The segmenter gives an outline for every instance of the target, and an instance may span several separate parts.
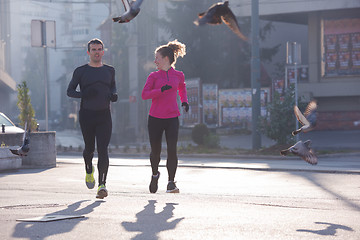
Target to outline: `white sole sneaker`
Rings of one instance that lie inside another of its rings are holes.
[[[165,193],[179,193],[179,189],[177,188],[174,189],[165,191],[167,192]]]
[[[101,199],[102,199],[108,196],[108,192],[106,188],[102,188],[100,189],[99,189],[97,193],[96,198]]]

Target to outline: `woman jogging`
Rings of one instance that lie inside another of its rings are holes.
[[[179,193],[179,190],[176,186],[174,180],[178,164],[177,151],[177,146],[179,126],[178,116],[180,115],[179,108],[177,102],[177,92],[179,94],[182,105],[187,113],[189,109],[184,73],[174,69],[176,61],[179,56],[183,57],[186,53],[186,46],[175,40],[159,47],[155,51],[155,61],[158,71],[152,72],[148,77],[142,92],[142,100],[152,99],[152,103],[150,108],[148,120],[148,129],[151,148],[150,159],[152,171],[152,175],[149,189],[151,193],[156,193],[158,186],[158,181],[160,174],[158,167],[160,162],[161,146],[163,132],[165,132],[165,136],[167,144],[167,161],[166,165],[168,173],[168,178],[167,193]]]

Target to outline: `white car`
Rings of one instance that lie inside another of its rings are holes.
[[[1,112],[0,113],[0,134],[3,133],[3,124],[4,126],[5,133],[24,133],[24,131],[23,129],[16,126],[6,115]]]

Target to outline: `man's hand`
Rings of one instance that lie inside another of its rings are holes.
[[[112,102],[116,102],[118,100],[118,96],[117,93],[111,93],[110,96],[110,101]]]

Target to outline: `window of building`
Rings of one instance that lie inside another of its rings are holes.
[[[323,41],[322,54],[323,58],[322,65],[322,76],[337,76],[356,75],[360,75],[360,18],[344,18],[340,19],[322,19],[322,35]]]

